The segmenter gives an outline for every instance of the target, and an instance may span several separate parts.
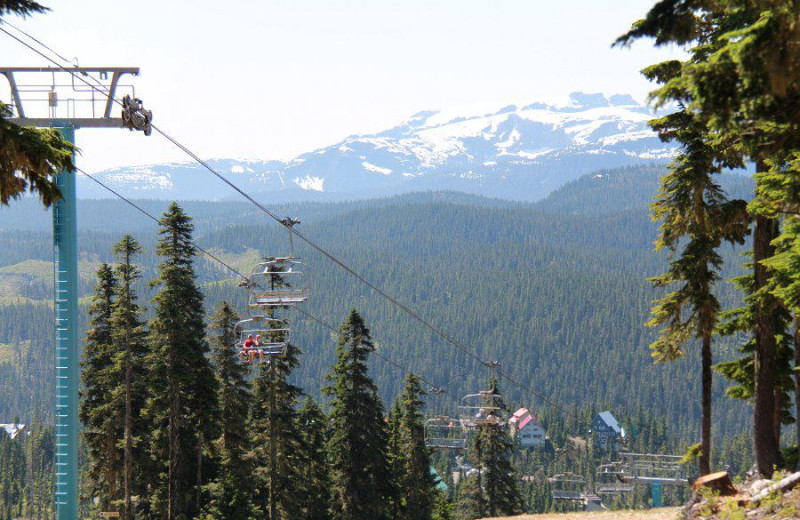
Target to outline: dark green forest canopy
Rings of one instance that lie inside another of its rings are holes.
[[[656,230],[646,211],[661,170],[630,170],[598,172],[567,185],[539,204],[521,204],[437,194],[421,194],[369,202],[295,205],[278,209],[280,213],[304,218],[303,231],[368,277],[475,350],[484,359],[500,359],[504,370],[540,394],[569,408],[593,404],[616,409],[624,422],[625,410],[644,405],[664,415],[672,433],[692,441],[698,428],[696,360],[690,357],[666,367],[653,367],[647,347],[654,333],[644,327],[654,292],[644,278],[663,269],[663,257],[651,251]],[[0,416],[50,414],[50,376],[51,313],[46,303],[51,283],[45,267],[50,260],[47,214],[26,200],[0,212],[4,225],[0,237],[7,246],[0,251],[0,282],[4,296],[0,301],[0,385]],[[298,250],[313,271],[313,296],[307,310],[335,326],[352,306],[362,310],[372,330],[378,351],[458,396],[485,386],[486,370],[369,292],[337,267],[302,247]],[[196,217],[197,241],[204,247],[212,248],[247,273],[259,253],[287,253],[285,232],[238,204],[195,202],[185,204],[186,212]],[[92,270],[102,261],[112,261],[111,246],[130,230],[143,245],[141,298],[146,302],[152,294],[144,282],[155,277],[155,225],[117,201],[86,201],[82,202],[80,248],[88,274],[81,291],[87,296],[93,285]],[[293,340],[305,351],[294,380],[312,394],[317,396],[320,377],[333,363],[334,342],[328,331],[298,313],[292,317]],[[204,259],[196,263],[209,313],[223,298],[243,311],[246,296],[227,271]],[[404,374],[377,358],[370,361],[382,398],[388,403],[400,392]],[[746,405],[731,402],[716,409],[717,433],[738,433],[747,427]],[[545,402],[507,383],[504,388],[511,402],[541,410]],[[722,183],[730,192],[745,193],[753,183],[746,177],[730,176]],[[722,283],[719,296],[727,307],[738,299],[731,285]],[[456,404],[439,398],[434,405],[453,414]],[[735,251],[726,250],[726,265],[737,266],[740,262]],[[29,409],[25,395],[33,395],[38,409]],[[149,202],[153,214],[164,211],[157,202]],[[721,400],[724,384],[721,380],[715,390]]]

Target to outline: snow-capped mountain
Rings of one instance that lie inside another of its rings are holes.
[[[538,200],[570,180],[596,170],[634,164],[666,162],[675,153],[674,146],[661,142],[645,123],[654,115],[630,96],[573,93],[568,104],[559,106],[536,103],[520,107],[512,105],[490,114],[451,118],[438,111],[420,112],[397,126],[376,134],[351,136],[336,144],[301,155],[290,161],[248,161],[225,159],[208,161],[215,169],[249,192],[277,199],[371,197],[423,190],[453,190],[484,195],[525,200]],[[124,194],[142,198],[218,199],[232,195],[224,186],[195,163],[170,164],[120,168],[99,172],[99,178]],[[108,197],[107,193],[84,178],[79,188],[83,197]]]

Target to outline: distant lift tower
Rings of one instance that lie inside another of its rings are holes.
[[[127,67],[76,67],[62,68],[0,67],[0,71],[8,80],[14,117],[9,121],[22,126],[58,128],[66,140],[74,143],[75,130],[79,128],[127,128],[149,132],[152,116],[135,97],[132,86],[119,84],[122,75],[139,75],[139,69]],[[62,198],[53,207],[53,232],[55,264],[55,430],[56,442],[54,492],[57,520],[78,520],[78,453],[79,431],[78,406],[79,376],[78,303],[78,262],[75,173],[63,171],[58,173],[56,179]],[[131,93],[123,100],[124,110],[115,103],[116,94],[121,88]],[[111,117],[114,111],[120,117]]]

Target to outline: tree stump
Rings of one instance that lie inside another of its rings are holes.
[[[705,475],[695,480],[693,484],[693,488],[695,492],[699,491],[702,488],[708,488],[716,492],[718,492],[719,496],[733,496],[738,493],[731,481],[727,471],[723,471]]]

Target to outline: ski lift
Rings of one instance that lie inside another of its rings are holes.
[[[626,478],[631,481],[642,482],[657,482],[680,485],[688,483],[685,467],[681,462],[682,457],[678,455],[646,454],[625,452],[620,454],[623,461],[621,468],[626,474]]]
[[[234,346],[239,357],[244,363],[254,364],[257,357],[259,364],[272,356],[285,355],[290,329],[285,327],[285,322],[278,319],[263,317],[254,317],[237,322],[234,328],[235,342]]]
[[[475,394],[469,394],[463,397],[459,409],[459,418],[464,428],[473,428],[485,425],[501,425],[504,421],[502,414],[506,408],[503,396],[493,389],[485,391],[482,391]]]
[[[584,478],[578,475],[571,473],[558,474],[548,479],[551,491],[551,496],[554,500],[575,501],[583,501],[586,495],[586,482]]]
[[[625,474],[620,463],[613,463],[598,466],[596,470],[595,485],[595,493],[598,495],[620,495],[625,493],[629,493],[633,491],[633,484],[625,481]]]
[[[290,255],[289,257],[270,257],[259,263],[253,270],[248,280],[242,284],[250,290],[249,306],[253,315],[262,315],[264,307],[291,306],[306,302],[310,295],[310,278],[303,263]]]
[[[425,421],[424,428],[425,446],[429,448],[440,449],[465,450],[467,443],[467,433],[457,419],[444,416],[431,417]]]
[[[142,100],[138,98],[133,98],[127,94],[122,100],[122,122],[124,127],[132,131],[134,130],[141,131],[147,136],[151,135],[152,129],[152,111],[144,109]]]

